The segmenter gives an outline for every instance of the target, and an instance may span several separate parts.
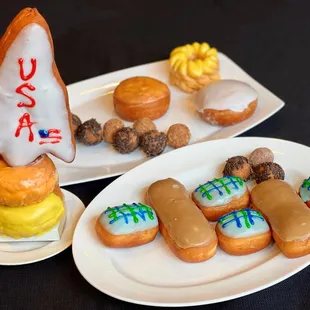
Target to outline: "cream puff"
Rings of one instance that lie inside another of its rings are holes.
[[[229,212],[248,207],[250,202],[250,194],[246,184],[241,178],[232,176],[228,176],[217,179],[216,178],[203,184],[201,184],[194,190],[192,194],[192,198],[195,203],[201,210],[205,216],[209,221],[216,221],[222,216]]]
[[[263,214],[251,209],[248,208],[231,212],[219,218],[216,227],[216,231],[218,238],[220,247],[226,252],[232,255],[245,255],[257,252],[267,247],[271,241],[271,231],[269,225],[262,215]]]

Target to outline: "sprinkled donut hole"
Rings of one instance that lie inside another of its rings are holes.
[[[226,162],[226,164],[223,171],[223,176],[234,176],[239,177],[244,180],[249,180],[251,176],[252,172],[252,169],[249,163],[247,158],[243,156],[236,156],[229,158]]]

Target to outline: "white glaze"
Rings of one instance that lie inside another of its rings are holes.
[[[236,112],[241,112],[245,110],[251,102],[257,99],[258,95],[255,89],[254,89],[249,85],[243,82],[235,80],[218,80],[220,81],[215,81],[204,87],[198,91],[195,97],[195,104],[197,111],[201,112],[206,109],[223,110],[230,110]]]
[[[240,179],[241,185],[237,182],[236,183],[237,188],[235,188],[234,184],[230,183],[228,177],[223,177],[218,180],[222,180],[227,186],[231,192],[230,195],[224,188],[220,188],[222,196],[218,190],[212,190],[210,193],[213,199],[209,199],[201,189],[201,186],[206,189],[214,187],[212,185],[208,185],[204,186],[204,184],[196,188],[193,194],[194,197],[201,207],[211,207],[220,206],[226,204],[232,200],[233,198],[236,199],[244,195],[247,190],[247,186],[245,182]],[[221,186],[220,182],[215,182],[216,186]]]
[[[52,71],[53,55],[48,36],[44,28],[37,24],[30,24],[22,29],[8,50],[0,68],[0,152],[9,165],[16,166],[28,164],[41,154],[46,153],[52,153],[67,162],[71,162],[74,158],[75,152],[71,139],[71,132],[68,120],[68,112],[66,108],[65,94],[54,76]],[[51,144],[39,145],[40,137],[38,133],[39,129],[51,129],[53,128],[60,129],[62,138],[61,142],[57,144]],[[15,133],[18,126],[18,120],[27,111],[31,116],[31,120],[38,122],[32,126],[34,137],[34,142],[28,142],[29,132],[28,128],[22,129],[19,137],[15,138]],[[16,93],[16,88],[27,82],[37,88],[33,91],[26,89],[22,90],[36,100],[36,105],[34,108],[24,107],[16,107],[20,101],[30,104],[30,101],[22,95]],[[30,61],[31,58],[37,58],[37,67],[36,74],[28,81],[24,81],[20,78],[18,61],[19,57],[24,59],[24,70],[25,74],[29,74],[32,67]]]
[[[237,227],[237,223],[235,220],[231,222],[223,228],[222,224],[218,222],[218,227],[220,232],[224,235],[231,238],[245,238],[259,235],[267,232],[270,230],[269,226],[264,218],[257,213],[257,212],[253,210],[246,209],[242,212],[251,212],[254,223],[250,228],[246,227],[245,219],[241,211],[232,212],[219,219],[219,221],[225,217],[235,214],[237,215],[240,221],[241,227]],[[260,217],[256,219],[255,215]]]
[[[113,217],[111,217],[111,212],[104,212],[99,216],[99,221],[103,228],[111,234],[114,235],[119,235],[130,234],[141,231],[145,231],[153,228],[158,226],[158,219],[155,212],[152,208],[148,206],[154,219],[150,218],[147,213],[142,214],[138,212],[136,214],[138,221],[136,224],[133,219],[133,218],[128,211],[124,211],[125,215],[126,214],[130,216],[127,216],[128,224],[122,216],[112,223]],[[122,213],[117,213],[119,217]],[[128,205],[132,207],[132,204]],[[115,207],[111,209],[115,209]]]

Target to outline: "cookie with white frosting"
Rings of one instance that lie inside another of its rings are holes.
[[[238,80],[230,80],[221,80],[212,82],[198,91],[195,97],[195,105],[196,109],[203,119],[203,120],[212,125],[225,126],[233,125],[245,120],[252,116],[256,110],[257,106],[258,94],[256,90],[246,83]]]
[[[96,222],[96,231],[98,236],[102,243],[108,247],[119,248],[127,248],[142,245],[150,242],[154,240],[158,232],[158,219],[156,213],[151,207],[139,202],[140,203],[134,203],[128,204],[124,203],[121,205],[107,208],[98,218]]]
[[[247,208],[240,210],[231,212],[219,218],[216,225],[216,231],[218,238],[220,247],[226,252],[233,255],[245,255],[257,252],[268,246],[271,241],[271,230],[266,220],[260,212]]]

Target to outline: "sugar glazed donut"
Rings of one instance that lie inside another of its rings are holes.
[[[245,255],[257,252],[267,247],[271,241],[271,233],[269,225],[262,215],[263,214],[251,209],[247,208],[245,209],[231,212],[218,219],[216,226],[216,232],[218,237],[219,245],[224,251],[232,255]]]
[[[107,208],[99,217],[96,222],[96,231],[99,238],[105,246],[113,248],[127,248],[139,246],[150,242],[154,240],[158,232],[158,220],[156,214],[152,208],[144,204],[140,203],[125,204],[111,208]]]
[[[245,182],[241,178],[232,176],[229,176],[218,179],[216,178],[212,180],[200,185],[194,190],[192,194],[192,198],[195,203],[202,211],[206,218],[210,221],[216,221],[222,216],[232,211],[245,208],[249,206],[250,202],[250,194],[247,187]]]
[[[136,77],[129,78],[121,82],[116,88],[113,95],[114,108],[116,113],[124,120],[133,122],[141,118],[147,118],[154,120],[163,116],[168,110],[170,103],[170,91],[166,84],[156,79],[143,76],[138,76]]]
[[[169,247],[174,254],[180,259],[187,262],[200,262],[208,260],[215,255],[217,248],[217,238],[215,232],[211,227],[207,220],[193,202],[190,198],[190,196],[183,184],[169,177],[168,179],[160,180],[150,185],[147,191],[146,196],[147,204],[151,206],[155,211],[159,219],[159,229]]]
[[[235,80],[219,80],[221,81],[216,81],[209,84],[198,91],[195,97],[195,103],[196,109],[204,121],[212,125],[223,126],[228,126],[236,124],[247,119],[253,115],[257,107],[258,94],[251,86],[243,82]]]
[[[310,253],[310,210],[297,193],[289,184],[284,181],[276,179],[270,179],[255,186],[251,193],[251,199],[252,207],[262,213],[270,225],[272,230],[272,235],[276,243],[284,255],[289,258],[301,257]]]
[[[7,166],[3,159],[0,159],[0,170],[0,205],[3,205],[11,207],[19,207],[37,203],[43,200],[48,195],[53,192],[58,181],[58,177],[56,169],[51,159],[46,155],[42,155],[26,166],[12,167]]]

